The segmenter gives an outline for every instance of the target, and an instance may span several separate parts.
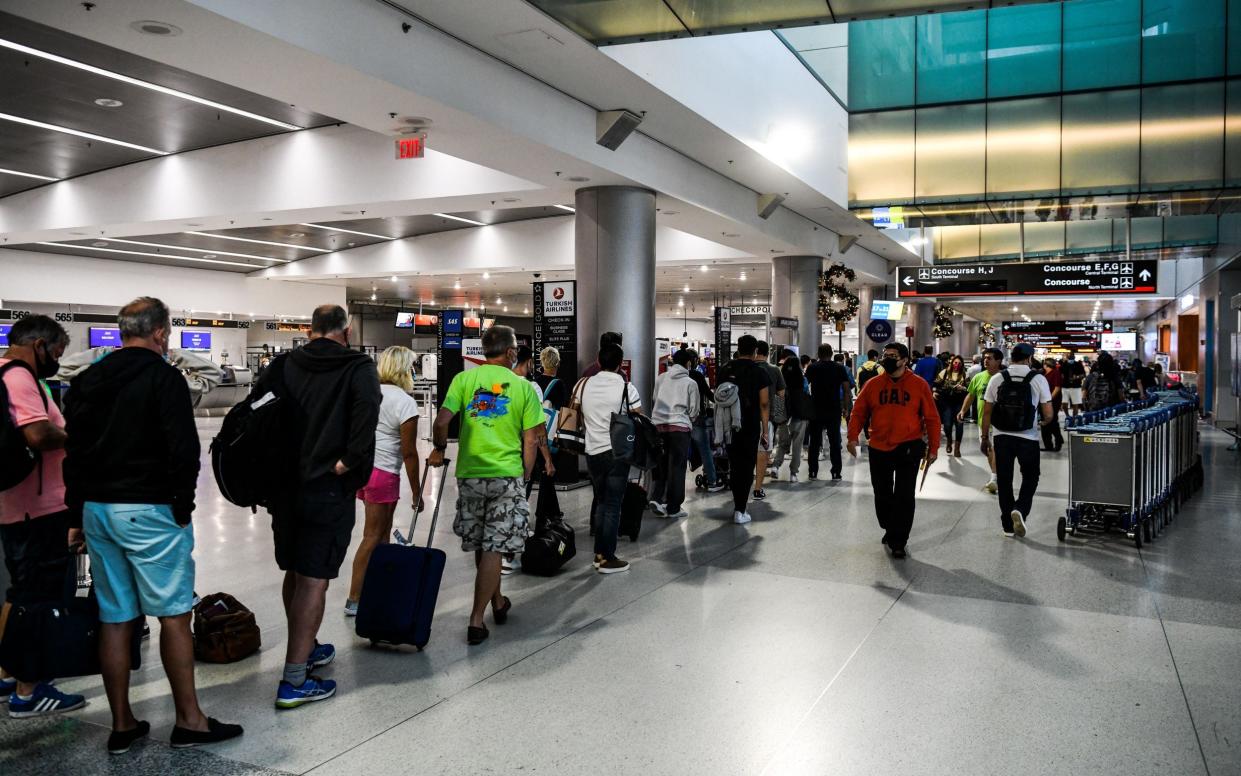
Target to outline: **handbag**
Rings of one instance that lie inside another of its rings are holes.
[[[193,638],[195,659],[210,663],[228,663],[235,662],[256,653],[261,648],[261,635],[253,613],[228,593],[216,593],[203,597],[193,610]]]
[[[4,627],[3,639],[0,643],[0,665],[15,676],[38,681],[100,674],[99,649],[100,629],[99,610],[93,586],[85,565],[85,556],[76,556],[71,560],[67,556],[65,582],[60,600],[11,606]],[[140,649],[143,629],[134,625],[131,647],[131,670],[137,670],[141,665]]]
[[[585,455],[586,451],[585,428],[585,420],[582,413],[581,400],[581,394],[589,378],[582,378],[575,386],[570,398],[570,402],[559,410],[556,416],[554,438],[558,450],[563,450],[578,455]]]
[[[619,411],[612,413],[609,431],[614,457],[631,465],[645,471],[655,468],[658,464],[662,453],[662,441],[657,429],[649,418],[642,414],[630,411],[628,401],[628,389],[629,383],[627,379],[621,394]]]

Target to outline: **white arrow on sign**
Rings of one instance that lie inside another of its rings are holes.
[[[1140,278],[1144,281],[1150,280],[1151,274],[1148,269],[1143,269],[1139,274],[1139,278]]]
[[[911,276],[905,276],[902,281],[904,285],[908,286],[913,284],[915,282]]]

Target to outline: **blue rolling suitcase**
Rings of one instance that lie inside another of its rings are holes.
[[[412,536],[418,520],[418,509],[415,512],[408,539],[397,528],[393,532],[395,543],[377,546],[367,567],[356,619],[356,633],[373,644],[412,645],[421,651],[429,641],[432,621],[446,561],[445,552],[431,547],[450,462],[445,459],[426,547],[412,546]],[[424,468],[422,483],[424,489],[431,472],[431,466]]]

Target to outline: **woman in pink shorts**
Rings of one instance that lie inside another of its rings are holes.
[[[355,555],[350,590],[345,606],[346,616],[355,616],[367,566],[375,546],[387,542],[392,529],[394,515],[400,496],[400,473],[403,467],[411,487],[415,509],[420,495],[418,454],[416,448],[418,417],[418,404],[409,394],[413,387],[414,353],[406,347],[394,346],[386,349],[379,358],[378,365],[382,399],[377,427],[374,464],[368,483],[356,495],[365,505],[365,520],[364,533]]]

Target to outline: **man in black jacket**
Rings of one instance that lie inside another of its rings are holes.
[[[328,582],[336,577],[347,552],[356,517],[355,494],[368,480],[372,472],[376,429],[381,398],[377,369],[371,357],[348,348],[350,331],[348,313],[338,305],[322,305],[313,312],[309,344],[273,362],[250,395],[256,400],[270,391],[289,397],[298,421],[289,430],[292,438],[284,440],[297,469],[275,474],[281,481],[278,494],[270,505],[277,565],[284,572],[283,597],[288,626],[285,667],[275,703],[277,708],[290,709],[334,696],[337,683],[309,675],[310,669],[327,665],[335,658],[335,647],[315,640],[323,617]]]
[[[74,379],[66,398],[66,454],[63,469],[71,525],[83,526],[101,618],[100,652],[103,680],[114,720],[107,750],[118,755],[150,732],[149,723],[135,719],[129,703],[130,645],[141,616],[157,616],[161,622],[160,653],[176,706],[176,722],[170,739],[174,748],[212,743],[239,736],[243,729],[205,717],[197,702],[194,681],[194,659],[190,620],[194,590],[193,532],[191,526],[200,449],[187,382],[166,360],[171,332],[169,309],[159,299],[141,297],[123,308],[117,316],[123,345]]]
[[[828,437],[832,480],[842,479],[841,430],[842,406],[842,389],[851,390],[848,374],[843,365],[833,360],[833,349],[829,344],[822,344],[818,349],[818,359],[806,369],[805,376],[810,385],[812,402],[814,409],[814,419],[810,422],[809,476],[811,480],[817,479],[820,453],[824,431]]]

